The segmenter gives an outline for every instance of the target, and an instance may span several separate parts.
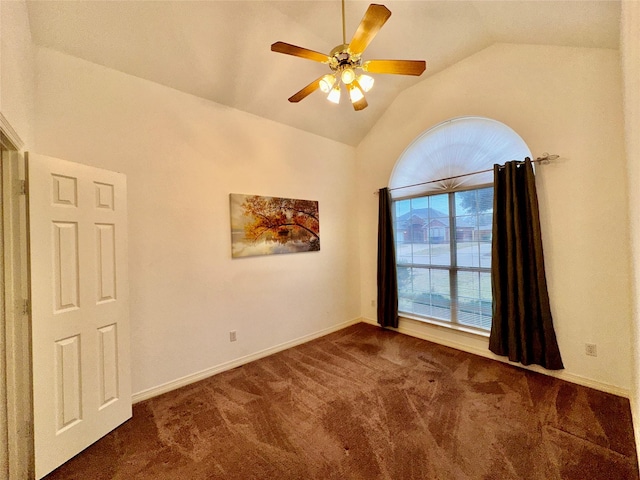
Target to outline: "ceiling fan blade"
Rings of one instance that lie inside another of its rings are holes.
[[[371,4],[368,8],[357,29],[349,45],[348,50],[353,54],[357,55],[363,53],[375,36],[391,15],[391,12],[383,5]]]
[[[426,70],[426,62],[423,60],[370,60],[363,63],[362,69],[372,73],[410,75],[419,76]]]
[[[329,63],[330,58],[325,54],[279,41],[272,44],[271,47],[271,51],[299,57],[323,63]]]
[[[293,95],[287,100],[292,103],[296,103],[300,101],[319,88],[320,82],[324,76],[324,75],[315,80]]]

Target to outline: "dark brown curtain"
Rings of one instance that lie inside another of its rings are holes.
[[[392,217],[390,197],[388,188],[381,188],[379,192],[379,209],[378,242],[377,287],[377,321],[383,327],[398,327],[398,310],[397,277],[395,252]]]
[[[493,320],[490,337],[489,348],[492,352],[524,365],[537,364],[549,369],[564,369],[553,326],[546,282],[535,179],[531,162],[528,157],[524,162],[508,162],[504,167],[494,164],[494,201],[492,255]]]

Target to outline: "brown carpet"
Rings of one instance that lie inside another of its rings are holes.
[[[49,479],[160,479],[291,480],[295,479],[482,480],[638,480],[638,469],[628,400],[365,324],[360,324],[133,406],[134,418],[45,478]]]

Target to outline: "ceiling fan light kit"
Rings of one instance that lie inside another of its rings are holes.
[[[350,100],[351,98],[352,103],[358,102],[359,101],[364,98],[364,95],[362,91],[359,87],[352,84],[350,84],[348,88],[349,88]]]
[[[327,98],[329,101],[335,104],[339,104],[341,95],[341,91],[338,83],[330,92]]]
[[[369,92],[373,86],[374,82],[374,78],[370,76],[365,74],[362,74],[356,78],[361,87],[364,92]]]
[[[320,89],[325,93],[329,93],[332,89],[336,81],[335,75],[331,75],[327,74],[328,75],[324,75],[320,81]]]
[[[342,70],[341,75],[341,79],[343,83],[348,85],[348,84],[352,83],[355,78],[355,73],[353,69],[348,67]]]
[[[366,108],[368,104],[364,96],[373,87],[374,79],[365,73],[409,75],[418,76],[422,74],[426,68],[426,62],[422,60],[371,60],[363,62],[361,56],[369,44],[391,15],[390,11],[383,5],[371,4],[365,13],[350,43],[346,43],[345,36],[344,0],[342,2],[343,43],[335,48],[327,55],[283,42],[277,42],[271,45],[272,51],[308,59],[329,65],[333,73],[323,75],[293,95],[287,100],[295,104],[318,89],[327,94],[327,98],[330,102],[338,104],[341,96],[341,82],[348,91],[352,105],[356,111]]]

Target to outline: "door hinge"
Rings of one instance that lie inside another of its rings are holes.
[[[25,421],[24,423],[22,435],[23,435],[23,438],[32,438],[33,432],[33,427],[31,421]]]
[[[22,314],[25,315],[29,315],[30,313],[30,303],[29,299],[24,299],[22,302]]]
[[[28,191],[28,188],[26,180],[17,180],[16,189],[17,196],[18,195],[27,195]]]

